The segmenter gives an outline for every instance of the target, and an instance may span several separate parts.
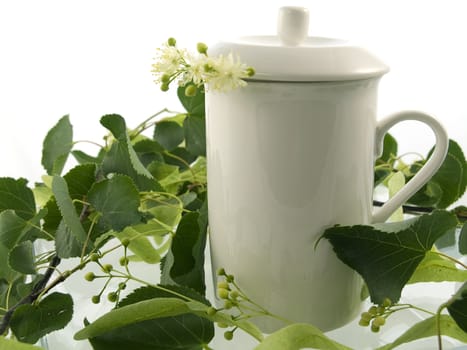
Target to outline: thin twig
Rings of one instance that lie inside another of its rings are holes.
[[[0,326],[0,335],[4,333],[9,326],[10,321],[12,316],[14,312],[19,306],[27,304],[32,304],[43,292],[47,284],[56,268],[61,260],[58,256],[54,256],[51,261],[47,270],[41,280],[39,280],[32,290],[30,294],[26,296],[22,299],[5,313],[1,321]],[[59,284],[55,283],[54,285]]]

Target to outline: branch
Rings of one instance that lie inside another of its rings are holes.
[[[423,214],[430,213],[437,209],[438,208],[428,207],[423,207],[408,205],[403,205],[402,208],[403,212],[409,214],[421,215]],[[457,218],[462,222],[463,222],[467,220],[467,211],[466,209],[462,207],[458,207],[451,211],[457,216]],[[372,205],[379,207],[383,206],[386,203],[384,202],[374,200]]]
[[[46,286],[61,260],[56,254],[52,259],[46,272],[41,280],[39,280],[32,290],[30,294],[26,296],[16,304],[7,311],[3,317],[0,324],[0,335],[6,332],[6,331],[9,326],[11,318],[14,312],[19,306],[27,304],[31,304],[36,301],[39,296],[44,292]]]

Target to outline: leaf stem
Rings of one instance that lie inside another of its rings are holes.
[[[440,256],[449,260],[450,260],[456,264],[460,265],[461,266],[465,269],[467,269],[467,265],[456,259],[448,255],[438,251],[434,251],[434,253],[438,254]]]
[[[441,314],[442,310],[448,306],[448,302],[444,302],[446,303],[441,304],[438,309],[436,313],[436,325],[438,344],[438,350],[442,350],[443,348],[442,342],[441,327]]]

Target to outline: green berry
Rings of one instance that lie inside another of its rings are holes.
[[[124,290],[126,287],[127,286],[126,283],[122,282],[120,282],[118,286],[119,291],[120,290]]]
[[[95,253],[92,253],[90,256],[90,260],[94,262],[98,261],[100,257],[99,254]]]
[[[376,316],[372,323],[375,327],[380,327],[384,325],[386,322],[386,321],[385,317],[381,316]]]
[[[93,281],[96,277],[94,273],[93,272],[90,272],[86,273],[84,277],[85,279],[85,280],[89,281]]]
[[[229,284],[228,283],[224,281],[221,281],[217,283],[217,288],[221,288],[229,290],[230,288]]]
[[[369,326],[370,322],[367,320],[363,318],[361,318],[359,322],[359,325],[365,327]]]
[[[121,242],[124,247],[128,247],[130,243],[130,240],[127,238],[123,238]]]
[[[387,298],[385,298],[382,303],[381,305],[386,308],[390,307],[392,304],[392,303],[391,299]]]
[[[250,67],[248,67],[246,71],[247,76],[250,77],[254,76],[255,75],[255,71],[254,68]]]
[[[239,292],[235,290],[230,293],[230,297],[233,299],[237,299],[239,296]]]
[[[106,264],[102,266],[102,270],[106,273],[110,273],[113,269],[113,266],[110,264]]]
[[[228,283],[232,283],[234,280],[234,276],[232,275],[228,275],[226,276],[226,280]]]
[[[93,295],[91,299],[92,303],[96,304],[100,303],[100,296],[98,295]]]
[[[169,90],[169,85],[166,83],[161,84],[161,88],[160,86],[161,91],[165,92]]]
[[[224,269],[225,268],[220,268],[217,270],[217,274],[218,276],[222,276],[226,275],[226,273]]]
[[[161,77],[161,82],[164,83],[169,83],[170,79],[170,75],[166,74],[163,74]]]
[[[229,341],[233,339],[233,331],[226,331],[224,334],[224,338],[227,340],[229,340]]]
[[[227,310],[231,309],[234,305],[232,302],[233,301],[227,300],[226,300],[224,304],[224,308]]]
[[[197,44],[197,51],[201,54],[205,54],[206,56],[208,48],[206,44],[200,42],[200,43]]]
[[[175,46],[176,44],[176,39],[172,37],[171,37],[167,40],[167,44],[170,46]]]
[[[369,312],[363,312],[361,315],[361,319],[364,320],[368,321],[368,322],[372,319],[374,315],[373,315]]]
[[[207,315],[212,316],[213,316],[217,313],[217,309],[216,309],[213,307],[209,307],[206,311]]]
[[[386,309],[386,308],[382,306],[378,306],[377,309],[377,314],[380,315],[384,314],[384,313]]]
[[[118,297],[117,293],[113,292],[109,292],[111,293],[108,293],[107,298],[110,302],[116,302]]]
[[[229,291],[226,289],[222,288],[218,288],[217,292],[219,297],[219,298],[224,299],[228,299],[229,297]]]
[[[185,89],[185,96],[190,97],[194,97],[196,95],[197,91],[196,87],[193,85],[188,85]]]
[[[378,311],[377,313],[377,308],[376,306],[372,306],[368,309],[368,313],[374,316],[377,315]]]
[[[372,323],[371,326],[371,331],[375,333],[378,333],[380,331],[380,327],[375,325]]]
[[[128,258],[124,256],[125,257],[121,257],[119,260],[119,264],[122,266],[127,266],[129,262],[129,259]]]

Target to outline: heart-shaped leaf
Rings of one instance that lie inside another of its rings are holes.
[[[73,310],[73,301],[70,295],[56,292],[49,295],[45,298],[37,305],[24,304],[18,307],[13,314],[10,325],[13,332],[17,339],[23,342],[34,344],[43,336],[53,331],[61,329],[67,325],[72,318]]]
[[[88,201],[101,215],[100,221],[107,227],[117,231],[121,231],[126,227],[141,222],[141,215],[138,210],[140,202],[139,197],[139,192],[130,177],[123,175],[115,175],[110,178],[94,184],[88,194]]]
[[[338,257],[363,277],[368,287],[372,302],[380,305],[386,297],[393,302],[397,302],[400,298],[402,289],[409,280],[417,267],[431,248],[436,240],[445,233],[447,229],[457,226],[457,220],[454,215],[445,211],[435,211],[431,214],[421,216],[417,219],[402,223],[382,224],[371,226],[358,225],[350,227],[344,227],[338,226],[327,229],[324,235],[331,243]]]

